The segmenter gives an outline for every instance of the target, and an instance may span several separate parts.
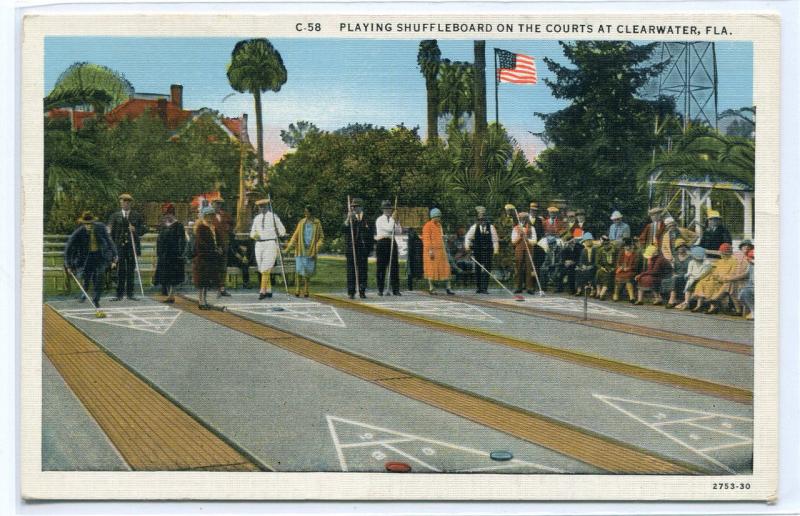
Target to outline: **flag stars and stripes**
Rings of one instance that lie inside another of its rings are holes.
[[[523,54],[518,54],[500,49],[496,49],[498,60],[497,80],[502,83],[527,84],[537,84],[537,73],[534,58]]]

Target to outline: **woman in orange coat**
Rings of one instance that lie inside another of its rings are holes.
[[[448,257],[444,244],[443,230],[440,222],[441,212],[438,208],[433,208],[430,212],[430,220],[422,227],[423,259],[423,265],[424,277],[428,279],[429,287],[429,293],[435,294],[434,281],[446,281],[446,293],[449,295],[454,295],[450,288],[450,275],[451,271]]]

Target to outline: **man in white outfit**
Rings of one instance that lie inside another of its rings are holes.
[[[260,212],[254,218],[249,235],[255,242],[255,253],[258,269],[261,276],[259,300],[272,297],[270,272],[274,266],[279,253],[279,243],[278,238],[286,236],[286,230],[279,217],[272,212],[272,207],[267,199],[262,199],[256,202]]]
[[[396,241],[392,240],[402,235],[402,226],[395,220],[393,207],[391,201],[385,200],[381,206],[383,213],[375,222],[376,234],[375,233],[377,265],[376,270],[378,292],[378,296],[383,296],[387,269],[389,269],[389,282],[392,294],[396,296],[401,295],[399,287],[398,251]]]

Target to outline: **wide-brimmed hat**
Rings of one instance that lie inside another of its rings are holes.
[[[521,220],[527,220],[529,216],[528,212],[525,212],[521,211],[517,213],[518,218]]]
[[[431,219],[439,217],[441,217],[441,210],[437,208],[434,208],[430,210],[429,214]]]
[[[644,258],[648,259],[654,256],[658,251],[658,247],[654,245],[651,244],[646,247],[642,255]]]
[[[123,193],[119,195],[118,199],[121,200],[133,201],[133,197],[128,193]]]
[[[611,220],[623,219],[623,215],[618,211],[616,210],[611,214],[610,219]]]
[[[226,201],[223,199],[225,198],[219,197],[216,198],[211,200],[212,203],[218,203],[216,202],[223,203]]]
[[[708,219],[717,218],[721,218],[721,217],[720,213],[716,210],[709,210],[707,213],[707,217]]]
[[[392,203],[388,200],[385,200],[381,202],[381,210],[390,209],[393,207]]]
[[[485,216],[486,212],[486,208],[483,206],[476,206],[475,209],[476,212],[479,217]]]
[[[515,206],[512,204],[509,203],[504,206],[504,210],[508,211],[509,210],[516,210]]]
[[[96,221],[97,219],[92,213],[92,212],[87,210],[87,211],[82,212],[81,216],[79,217],[77,221],[79,223],[88,223]]]
[[[739,249],[740,249],[744,246],[747,245],[751,247],[754,247],[752,240],[748,239],[743,239],[739,245]]]
[[[648,214],[652,216],[653,215],[661,214],[663,212],[663,208],[659,207],[655,207],[648,210]]]
[[[609,242],[610,240],[610,238],[605,234],[604,234],[600,236],[602,242]]]
[[[575,216],[576,214],[575,210],[569,209],[571,210],[567,210],[566,215],[569,216]]]
[[[538,210],[538,203],[535,201],[531,201],[529,204],[529,209],[534,209]]]
[[[265,198],[264,198],[256,201],[255,204],[257,206],[265,205],[269,203],[269,200]]]
[[[212,215],[216,213],[216,210],[211,206],[204,206],[200,211],[200,215],[204,217],[208,215]]]
[[[581,242],[583,242],[591,240],[592,240],[593,242],[594,238],[591,232],[584,232],[582,236],[580,238]]]
[[[552,206],[551,206],[547,208],[548,213],[549,212],[558,212],[560,211],[558,207]]]

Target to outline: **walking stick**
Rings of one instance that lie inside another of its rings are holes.
[[[73,278],[83,294],[90,303],[95,310],[95,316],[98,318],[105,318],[106,314],[97,307],[91,298],[83,287],[81,283],[72,271],[67,267],[67,271]]]
[[[271,194],[268,194],[268,200],[272,216],[273,224],[274,229],[276,237],[276,243],[278,250],[279,256],[279,260],[281,268],[283,280],[287,296],[289,295],[288,283],[286,277],[284,263],[280,241],[280,237],[278,231],[276,220],[274,212],[274,208],[271,199]]]
[[[533,274],[536,280],[539,290],[538,295],[543,296],[545,295],[540,282],[537,271],[532,258],[532,254],[527,241],[527,234],[523,237],[525,240],[525,250],[532,268]],[[515,207],[514,210],[517,220],[521,230],[522,228],[521,219],[519,218],[519,214]]]
[[[523,301],[525,300],[524,296],[514,294],[501,282],[489,271],[479,262],[473,257],[475,256],[470,256],[470,259],[476,264],[494,280],[498,285],[515,299],[515,301]]]
[[[395,242],[395,230],[397,222],[393,218],[393,225],[391,235],[390,252],[389,261],[387,265],[387,272],[385,276],[384,283],[384,290],[388,292],[388,283],[390,283],[391,267],[393,257]],[[397,208],[397,203],[398,199],[396,195],[395,198],[393,216],[396,212]],[[398,274],[399,276],[399,269]]]
[[[129,233],[131,240],[132,249],[134,258],[135,266],[139,282],[141,294],[143,298],[145,296],[143,286],[136,249],[135,241],[132,229],[130,223],[128,225]]]
[[[347,199],[348,223],[350,227],[351,241],[351,246],[353,258],[354,273],[355,273],[356,290],[360,293],[361,292],[360,287],[356,248],[354,236],[353,222],[352,211],[351,199],[348,194]]]

